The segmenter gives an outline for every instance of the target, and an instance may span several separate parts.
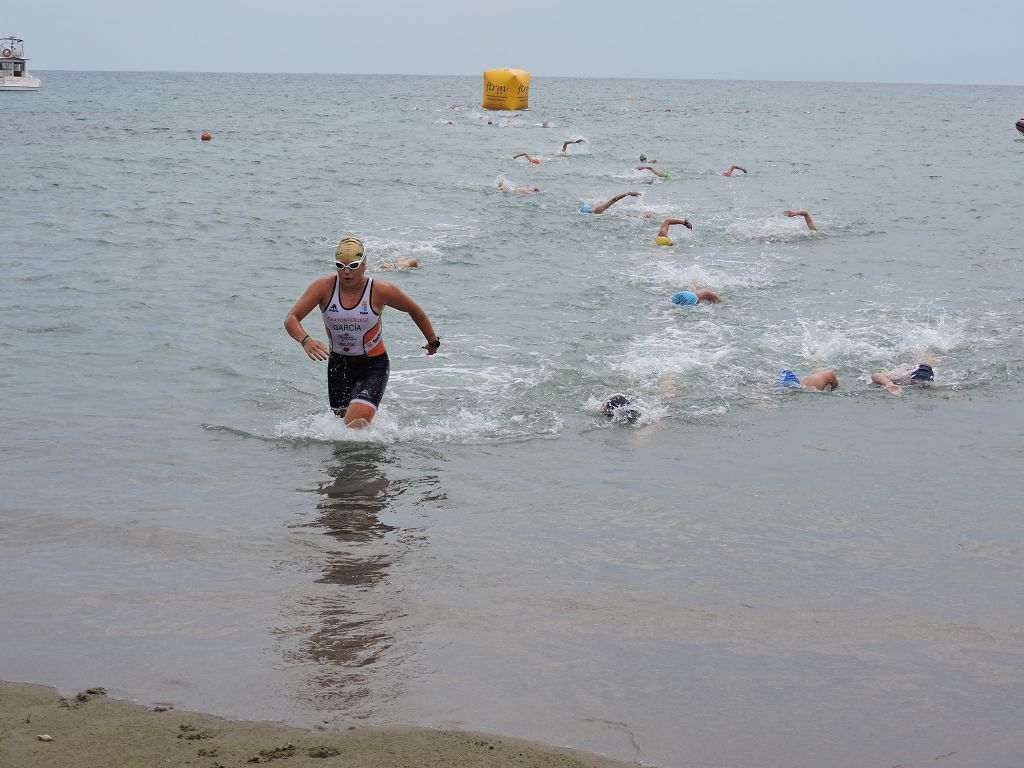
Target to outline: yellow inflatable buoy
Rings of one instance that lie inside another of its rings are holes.
[[[674,245],[672,239],[666,236],[659,236],[655,238],[655,243],[659,245],[670,246]]]
[[[530,73],[524,70],[503,68],[485,71],[482,105],[484,109],[501,110],[524,110],[528,108]]]

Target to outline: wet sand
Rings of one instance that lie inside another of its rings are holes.
[[[210,715],[140,705],[107,697],[102,688],[93,688],[66,699],[55,688],[21,683],[0,682],[0,766],[17,768],[134,768],[145,765],[175,767],[227,768],[273,763],[281,768],[348,766],[363,768],[478,768],[502,766],[527,766],[550,768],[622,768],[625,764],[596,756],[478,733],[405,729],[355,729],[342,732],[311,732],[276,723],[231,721]],[[40,741],[39,735],[52,736],[52,741]]]

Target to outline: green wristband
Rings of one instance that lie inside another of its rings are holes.
[[[304,348],[309,340],[310,341],[311,337],[307,334],[304,338],[300,343]]]

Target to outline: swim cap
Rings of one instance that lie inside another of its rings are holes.
[[[693,305],[698,303],[698,298],[696,294],[690,291],[684,291],[680,291],[672,295],[671,300],[674,304],[681,305]]]
[[[642,162],[646,162],[647,160],[647,158],[645,154],[641,154],[639,159],[641,163]]]
[[[671,173],[665,172],[663,178],[669,179],[673,178],[672,177]]]
[[[792,370],[784,369],[776,378],[774,386],[786,388],[795,388],[801,386],[799,379]]]
[[[617,417],[624,418],[631,423],[635,423],[643,413],[635,405],[636,401],[635,397],[631,395],[622,393],[616,393],[607,398],[602,404],[602,409],[609,419],[613,419]]]
[[[540,164],[540,160],[536,158],[530,158],[530,162],[533,164]]]
[[[674,244],[671,238],[664,236],[660,235],[656,237],[654,242],[659,245],[671,246]]]
[[[585,213],[591,213],[593,209],[591,205],[584,203],[580,203],[580,212]]]
[[[364,253],[364,247],[362,241],[354,237],[347,237],[341,240],[336,250],[336,259],[347,262],[356,260],[362,257]]]
[[[913,381],[922,382],[934,382],[934,375],[932,367],[928,364],[920,363],[910,375],[910,379]]]

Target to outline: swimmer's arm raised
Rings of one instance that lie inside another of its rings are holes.
[[[437,350],[430,347],[429,343],[438,338],[428,317],[423,309],[412,299],[393,283],[382,281],[375,281],[374,290],[380,298],[382,305],[389,306],[401,311],[408,313],[423,335],[428,344],[423,347],[428,355],[434,355]]]
[[[747,174],[747,170],[744,168],[735,164],[733,164],[721,175],[726,176],[731,176],[735,170],[739,170],[746,174]]]
[[[638,197],[641,196],[641,192],[632,191],[618,194],[607,201],[593,207],[592,213],[598,214],[603,212],[619,201],[628,196]]]
[[[309,336],[300,323],[315,307],[320,306],[324,300],[325,290],[333,289],[333,278],[327,276],[313,281],[304,293],[287,314],[284,321],[284,328],[295,341],[300,343]],[[319,360],[325,360],[328,356],[327,347],[321,341],[310,337],[302,347],[310,359]]]
[[[818,231],[809,212],[805,210],[784,210],[784,215],[788,217],[803,217],[810,231]]]
[[[698,299],[698,303],[701,301],[706,301],[712,303],[720,303],[722,300],[718,295],[707,289],[696,289],[694,292]]]
[[[668,235],[669,229],[672,225],[682,225],[691,230],[693,229],[692,223],[687,219],[665,219],[662,223],[659,229],[658,236],[663,237]]]

